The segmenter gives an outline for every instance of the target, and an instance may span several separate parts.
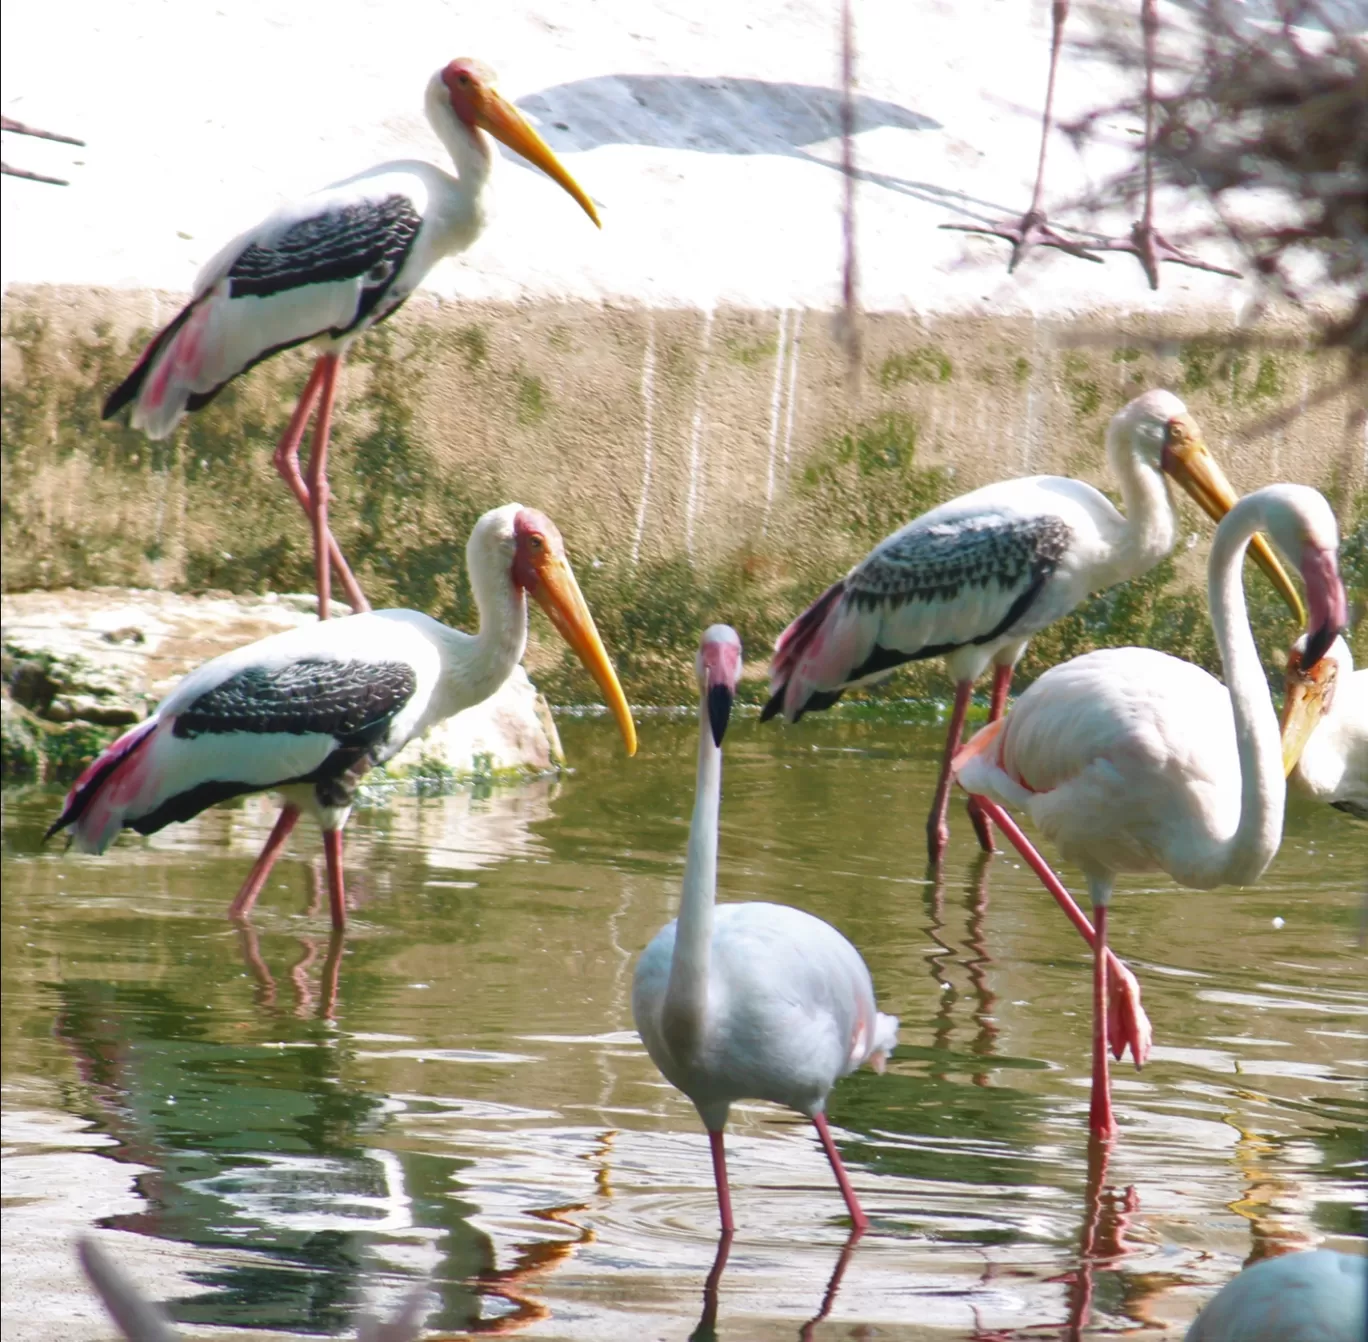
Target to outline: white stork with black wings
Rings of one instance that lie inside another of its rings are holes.
[[[461,58],[436,71],[428,83],[425,106],[428,119],[458,168],[456,177],[429,163],[409,160],[386,163],[285,205],[226,245],[201,271],[190,303],[153,339],[128,377],[107,397],[102,415],[109,419],[131,405],[130,424],[155,440],[169,435],[183,416],[208,404],[228,382],[277,352],[312,341],[322,350],[275,454],[276,467],[312,521],[321,616],[327,616],[330,564],[336,567],[354,609],[369,609],[327,526],[326,454],[338,363],[353,338],[394,313],[441,258],[468,249],[486,226],[485,191],[495,157],[485,131],[538,167],[566,190],[597,225],[596,208],[522,114],[495,91],[491,72],[477,62]],[[316,405],[317,421],[307,483],[300,473],[297,450]]]
[[[1144,574],[1173,549],[1178,521],[1163,476],[1175,478],[1215,520],[1223,516],[1237,498],[1180,399],[1157,389],[1133,400],[1112,419],[1107,436],[1108,461],[1124,495],[1124,516],[1099,490],[1069,477],[1040,476],[997,482],[932,509],[888,537],[790,624],[779,639],[771,666],[771,697],[762,715],[797,721],[805,712],[829,708],[848,687],[876,682],[904,663],[943,655],[957,687],[942,767],[928,824],[929,856],[938,862],[948,841],[949,765],[960,741],[972,685],[991,664],[994,676],[990,721],[1002,716],[1014,666],[1031,635],[1071,611],[1091,593]],[[1298,614],[1298,594],[1261,536],[1255,538],[1254,556]],[[983,846],[992,847],[989,829],[971,802],[970,813]]]
[[[538,601],[599,684],[632,755],[637,743],[630,711],[567,560],[559,531],[544,514],[511,503],[483,515],[467,543],[467,562],[480,619],[479,633],[467,635],[414,610],[388,610],[310,625],[275,635],[214,659],[183,678],[148,719],[117,740],[78,777],[48,835],[70,827],[78,849],[100,854],[125,827],[147,835],[239,794],[270,790],[282,793],[286,804],[267,843],[230,910],[234,917],[248,912],[303,809],[317,816],[324,835],[334,926],[346,923],[341,836],[359,780],[370,767],[386,762],[429,727],[494,695],[522,658],[527,636],[527,595]]]

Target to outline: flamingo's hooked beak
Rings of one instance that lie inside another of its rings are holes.
[[[490,134],[543,172],[562,187],[580,206],[597,227],[602,226],[594,204],[562,164],[551,149],[518,109],[491,88],[484,87],[475,110],[475,121]]]
[[[1335,659],[1322,657],[1308,670],[1302,668],[1302,649],[1294,646],[1288,657],[1285,685],[1285,696],[1281,720],[1282,755],[1285,775],[1290,775],[1295,768],[1313,732],[1332,706],[1339,667]]]
[[[700,680],[705,693],[709,724],[714,742],[720,748],[728,725],[741,669],[741,644],[734,631],[727,626],[714,626],[705,632],[699,655]]]
[[[568,561],[548,547],[540,552],[535,564],[537,581],[528,586],[528,590],[598,684],[617,723],[629,756],[636,754],[637,738],[633,718],[617,677]]]
[[[1205,443],[1194,422],[1186,417],[1177,417],[1170,421],[1161,459],[1162,469],[1174,479],[1215,522],[1219,522],[1238,500],[1238,495]],[[1283,598],[1298,623],[1305,623],[1305,613],[1300,596],[1283,566],[1263,535],[1257,533],[1252,539],[1249,552]]]

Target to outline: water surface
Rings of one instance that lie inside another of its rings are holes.
[[[70,1235],[88,1225],[200,1337],[248,1327],[288,1338],[344,1335],[361,1304],[391,1305],[418,1280],[433,1283],[429,1329],[582,1339],[789,1339],[1021,1337],[1180,1331],[1209,1293],[1250,1258],[1317,1243],[1363,1251],[1368,997],[1357,930],[1368,871],[1368,830],[1333,811],[1293,805],[1283,850],[1259,888],[1203,895],[1133,878],[1114,904],[1113,945],[1139,974],[1157,1042],[1149,1067],[1114,1072],[1121,1137],[1105,1163],[1087,1145],[1089,953],[1030,875],[1009,856],[980,859],[958,802],[943,880],[926,872],[923,829],[941,733],[902,720],[829,716],[784,731],[742,719],[728,735],[721,842],[721,897],[788,901],[832,921],[867,957],[884,1009],[902,1016],[901,1044],[885,1076],[862,1072],[837,1087],[831,1121],[874,1227],[848,1254],[845,1211],[809,1126],[764,1104],[736,1108],[728,1138],[738,1233],[714,1292],[703,1292],[719,1244],[706,1145],[693,1109],[657,1075],[632,1032],[629,998],[633,957],[675,909],[692,798],[695,728],[685,719],[647,718],[639,757],[626,762],[606,722],[562,722],[573,774],[515,789],[396,800],[356,811],[346,837],[356,913],[344,942],[330,938],[311,829],[302,824],[246,929],[223,915],[274,815],[261,797],[90,859],[39,845],[59,798],[43,788],[7,792],[4,811],[3,1095],[6,1130],[6,1340],[108,1336],[108,1328],[72,1279]]]

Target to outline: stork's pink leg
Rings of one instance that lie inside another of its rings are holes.
[[[996,722],[1004,715],[1014,667],[997,665],[994,669],[994,677],[990,705],[989,723]],[[990,853],[996,851],[991,825],[975,797],[971,795],[967,803],[968,814],[982,850]]]
[[[718,1202],[721,1227],[724,1236],[730,1236],[735,1230],[730,1197],[726,1166],[723,1131],[708,1129],[708,1133]]]
[[[950,790],[952,782],[951,773],[952,760],[960,745],[967,708],[972,689],[972,682],[967,680],[956,683],[956,690],[943,758],[932,807],[927,823],[928,854],[932,863],[939,863],[949,840],[947,817]]]
[[[266,843],[230,907],[228,915],[230,919],[243,919],[249,914],[270,872],[281,853],[288,838],[300,816],[299,808],[287,803],[282,809]]]
[[[1117,1127],[1111,1104],[1109,1084],[1107,1010],[1108,1005],[1106,928],[1108,911],[1105,903],[1095,906],[1095,929],[1093,989],[1093,1058],[1090,1109],[1090,1126],[1094,1135],[1102,1141],[1115,1138]]]
[[[820,1111],[813,1116],[813,1121],[850,1214],[854,1232],[862,1232],[868,1228],[870,1222],[861,1207],[830,1133],[825,1113]]]
[[[331,576],[328,521],[329,487],[327,477],[327,457],[338,360],[337,355],[327,354],[320,359],[322,374],[309,467],[308,486],[310,496],[314,538],[314,549],[319,620],[328,619],[330,612],[330,584]]]
[[[1128,1046],[1138,1069],[1147,1060],[1152,1040],[1152,1028],[1141,1002],[1139,985],[1133,973],[1107,948],[1109,1000],[1108,1037],[1114,1055],[1119,1059]],[[1095,949],[1096,935],[1093,926],[1048,864],[1006,811],[988,798],[979,795],[978,800],[985,813],[1017,849],[1089,945]]]
[[[327,868],[332,924],[335,930],[345,928],[347,921],[347,908],[344,882],[342,833],[340,829],[323,830],[323,841]]]
[[[275,467],[311,521],[313,512],[309,489],[299,468],[298,454],[304,431],[318,398],[324,374],[324,358],[332,356],[325,356],[317,360],[274,455]],[[362,611],[370,609],[335,540],[329,532],[328,550],[332,566],[346,589],[354,610]]]

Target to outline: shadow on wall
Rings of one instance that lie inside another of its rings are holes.
[[[839,173],[841,165],[806,150],[840,136],[841,91],[821,86],[733,77],[617,74],[600,76],[559,85],[517,99],[518,106],[537,121],[542,135],[557,153],[575,153],[615,144],[733,155],[765,154],[795,158]],[[988,223],[1008,208],[946,186],[857,169],[859,179],[943,208],[954,215]],[[856,134],[887,127],[916,131],[943,130],[942,123],[893,102],[857,95],[854,104]],[[527,161],[501,147],[503,157],[530,171]]]
[[[840,136],[841,91],[812,85],[771,82],[747,78],[620,74],[594,77],[548,88],[517,100],[520,108],[538,118],[542,134],[556,152],[578,152],[616,143],[727,154],[791,154],[793,150]],[[855,130],[859,132],[885,127],[919,130],[941,129],[937,121],[887,101],[857,95],[855,99]]]

